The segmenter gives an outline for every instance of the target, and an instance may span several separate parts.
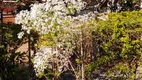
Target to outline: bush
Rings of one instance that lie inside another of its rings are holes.
[[[24,55],[22,54],[24,53],[16,52],[16,51],[19,45],[21,44],[22,40],[18,39],[17,34],[22,31],[21,29],[21,25],[14,24],[8,23],[10,24],[0,24],[0,35],[1,33],[0,38],[1,36],[0,41],[0,64],[1,62],[0,67],[0,76],[1,80],[28,80],[29,76],[29,70],[26,68],[20,69],[18,64],[16,63],[15,58],[15,57],[20,56]]]
[[[136,75],[136,71],[138,67],[141,60],[141,55],[142,48],[141,50],[142,42],[142,37],[141,39],[142,33],[142,11],[133,11],[131,12],[126,12],[116,13],[112,13],[108,14],[108,19],[106,20],[99,20],[99,19],[95,22],[97,22],[97,29],[93,32],[94,38],[93,36],[94,41],[95,51],[95,55],[97,58],[96,60],[89,65],[88,66],[88,70],[91,71],[92,71],[99,66],[103,66],[103,64],[114,64],[114,65],[110,71],[111,75],[109,76],[113,77],[117,76],[122,77],[122,76],[126,79],[135,79]],[[125,76],[123,75],[118,75],[121,74],[126,74]],[[126,70],[122,68],[124,68],[129,68]]]

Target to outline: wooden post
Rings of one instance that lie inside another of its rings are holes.
[[[0,16],[0,22],[2,25],[3,21],[3,9],[1,9]]]
[[[1,29],[2,27],[2,10],[1,8],[0,15],[0,21]],[[3,41],[3,35],[0,35],[0,45],[2,45],[2,41],[3,43],[2,39]],[[0,47],[0,52],[4,53],[3,49],[1,48]],[[0,34],[2,34],[2,29],[0,30]],[[1,55],[1,54],[0,53],[0,55]]]
[[[0,33],[1,31],[0,39],[1,37],[0,41],[1,39],[0,43],[1,41],[0,45],[4,46],[5,47],[3,48],[2,47],[0,51],[3,53],[5,53],[5,49],[4,48],[6,48],[5,44],[4,43],[4,37],[3,32],[4,34],[3,28],[3,24],[2,26],[3,22],[3,9],[1,7],[0,11],[1,9],[0,21],[1,29]]]
[[[30,48],[31,44],[30,33],[28,35],[28,46],[29,58],[29,71],[31,74],[30,75],[30,79],[32,79],[32,68],[31,64],[32,66],[31,61],[31,49]]]
[[[31,41],[30,38],[30,34],[28,34],[28,45],[29,57],[29,70],[31,70],[31,56],[30,45]]]

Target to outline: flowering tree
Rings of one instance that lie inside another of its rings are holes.
[[[86,7],[86,2],[79,0],[48,0],[47,3],[37,4],[33,4],[30,11],[21,11],[16,17],[16,21],[18,24],[22,24],[22,29],[26,31],[29,35],[32,30],[36,30],[40,35],[38,42],[38,47],[39,49],[35,55],[33,59],[34,66],[36,73],[38,77],[46,76],[47,77],[52,75],[58,77],[64,72],[69,70],[73,71],[73,73],[78,80],[84,80],[86,75],[90,75],[85,71],[93,72],[97,68],[106,64],[112,64],[112,67],[117,67],[111,69],[117,73],[122,72],[122,74],[126,74],[130,75],[126,78],[136,79],[136,74],[138,66],[139,61],[141,60],[140,55],[141,57],[141,23],[141,11],[127,12],[115,13],[111,13],[107,16],[101,16],[99,17],[94,14],[91,10],[87,12],[83,11]],[[20,32],[18,37],[22,39],[23,32]],[[133,71],[128,71],[129,68],[133,68]],[[110,73],[114,74],[111,71],[107,73]],[[119,63],[116,63],[118,59]],[[128,67],[122,67],[127,65]],[[117,77],[118,75],[113,74]],[[138,28],[138,33],[136,32]],[[134,64],[135,65],[131,65],[131,63]],[[101,14],[96,14],[99,15]],[[124,63],[125,60],[125,65]],[[87,78],[90,79],[92,78]]]
[[[39,50],[36,54],[33,60],[34,60],[34,67],[37,74],[37,76],[42,77],[45,73],[43,72],[47,69],[51,69],[55,70],[55,75],[57,76],[65,70],[70,70],[74,71],[74,73],[77,79],[81,79],[84,80],[85,78],[85,66],[88,64],[89,58],[91,62],[91,55],[92,51],[88,51],[84,49],[86,48],[90,48],[92,46],[87,46],[87,44],[91,44],[91,33],[95,25],[94,20],[95,20],[95,16],[92,12],[88,12],[85,14],[80,15],[81,11],[86,8],[86,3],[80,0],[49,0],[45,3],[39,4],[35,4],[31,5],[31,11],[26,11],[28,10],[22,11],[16,15],[16,23],[21,24],[22,24],[22,29],[27,31],[28,34],[30,34],[30,30],[34,29],[35,30],[39,32],[40,36],[40,38],[38,42]],[[19,38],[21,38],[24,32],[20,32],[22,33],[19,33]],[[77,57],[72,59],[73,60],[69,59],[74,55]],[[75,61],[74,63],[72,62]]]

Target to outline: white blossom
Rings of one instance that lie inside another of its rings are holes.
[[[49,47],[43,46],[38,50],[38,51],[33,59],[34,61],[34,66],[36,73],[36,75],[38,75],[44,72],[44,71],[47,67],[52,69],[53,67],[52,63],[57,62],[57,61],[61,63],[58,67],[58,68],[60,72],[63,67],[61,66],[65,66],[68,67],[68,56],[60,54],[58,50],[55,50]]]
[[[52,68],[53,68],[52,63],[56,61],[58,61],[61,63],[58,67],[58,70],[61,71],[62,66],[64,66],[68,67],[69,64],[68,63],[69,58],[72,54],[72,52],[75,46],[74,35],[78,36],[79,37],[78,35],[81,35],[81,27],[86,25],[89,24],[88,22],[94,19],[95,19],[95,14],[94,14],[91,12],[84,14],[81,15],[79,14],[81,10],[82,10],[86,7],[86,3],[81,0],[47,0],[47,2],[45,3],[35,4],[31,5],[31,11],[22,11],[18,14],[16,16],[15,20],[17,24],[22,24],[22,29],[27,31],[28,35],[29,34],[31,29],[37,30],[40,33],[38,34],[44,35],[49,33],[50,32],[57,35],[54,35],[53,41],[55,41],[55,43],[52,47],[42,46],[38,51],[33,59],[34,61],[34,67],[37,74],[38,75],[43,72],[47,67]],[[76,10],[78,14],[77,16],[71,16],[71,14],[76,14],[75,13]],[[66,47],[62,47],[65,45],[66,45]],[[71,10],[71,13],[70,12]]]
[[[53,53],[52,52],[52,48],[46,47],[44,47],[44,46],[40,48],[36,54],[33,60],[34,60],[34,67],[37,74],[37,75],[45,71],[43,70],[47,68],[45,67],[47,67],[51,57],[55,54]],[[50,66],[51,66],[51,65],[50,64]]]
[[[24,33],[23,31],[21,32],[20,32],[17,34],[19,39],[21,39],[23,37]]]

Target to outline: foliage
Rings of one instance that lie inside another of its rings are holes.
[[[95,11],[100,12],[108,12],[106,11],[113,12],[117,12],[126,11],[139,10],[140,9],[141,1],[142,0],[83,0],[87,2],[86,10],[87,9],[89,8],[94,10],[95,8]],[[92,7],[93,6],[95,7]]]
[[[93,32],[95,45],[95,51],[97,60],[89,65],[88,66],[88,70],[91,71],[100,66],[103,66],[103,64],[110,63],[114,64],[116,66],[112,67],[112,72],[110,69],[110,76],[112,77],[116,77],[118,76],[123,77],[126,79],[130,79],[134,80],[135,79],[137,74],[136,73],[138,67],[141,60],[141,49],[142,43],[141,45],[142,24],[141,25],[142,18],[141,20],[142,15],[142,11],[133,11],[131,12],[126,12],[116,13],[112,13],[108,14],[108,19],[104,21],[105,20],[97,20],[97,30],[96,30]],[[127,75],[122,75],[125,74]],[[126,68],[128,69],[125,69]],[[114,73],[116,74],[113,74]]]
[[[28,69],[25,68],[21,69],[20,69],[18,64],[15,60],[17,56],[19,57],[23,57],[21,56],[25,53],[16,52],[17,49],[23,39],[19,40],[21,39],[18,39],[17,34],[22,31],[21,29],[21,25],[13,24],[10,23],[6,24],[0,24],[0,35],[1,33],[0,37],[1,35],[0,42],[0,47],[1,45],[0,50],[0,78],[3,80],[24,80],[29,78]],[[24,75],[25,79],[21,77],[23,77]]]
[[[30,11],[25,10],[16,15],[16,23],[22,24],[22,30],[26,30],[29,35],[31,30],[35,30],[40,34],[39,38],[38,45],[39,50],[38,51],[33,59],[34,66],[36,74],[39,78],[44,76],[49,78],[52,74],[52,77],[58,78],[61,73],[68,70],[72,70],[77,79],[84,79],[86,74],[85,75],[85,71],[92,72],[97,68],[102,66],[105,64],[110,65],[108,64],[113,63],[112,70],[110,68],[110,74],[113,70],[116,72],[122,74],[131,74],[127,76],[119,76],[128,79],[135,79],[136,75],[136,70],[141,59],[141,23],[142,11],[122,12],[118,13],[100,14],[96,15],[89,11],[88,13],[82,15],[81,11],[85,9],[86,4],[80,0],[75,0],[71,1],[65,0],[57,0],[56,2],[48,0],[47,3],[37,4],[33,4]],[[116,75],[109,74],[110,78]],[[121,64],[124,62],[125,60],[125,64]],[[22,35],[22,33],[18,35]]]
[[[33,4],[31,8],[31,11],[22,11],[18,14],[16,16],[16,21],[18,24],[22,24],[22,29],[27,31],[28,35],[31,29],[38,31],[40,35],[38,43],[39,51],[38,51],[33,59],[34,63],[34,67],[38,77],[41,77],[49,74],[44,71],[48,69],[52,69],[52,73],[55,76],[59,77],[60,73],[61,73],[66,70],[65,68],[73,70],[76,76],[76,78],[79,78],[81,76],[80,73],[80,67],[82,63],[85,63],[82,58],[81,56],[84,56],[88,54],[83,55],[81,52],[82,52],[82,41],[83,37],[81,36],[85,36],[84,38],[84,42],[88,38],[90,38],[91,41],[90,33],[91,35],[90,31],[93,27],[94,23],[93,23],[95,16],[93,13],[91,13],[80,15],[80,11],[84,9],[85,3],[80,0],[75,0],[71,1],[65,0],[57,0],[57,2],[51,1],[47,1],[47,3],[41,4]],[[72,61],[75,61],[78,60],[79,65],[74,64]],[[76,58],[71,58],[72,56],[73,55],[78,56],[76,60]],[[87,59],[90,57],[83,57]],[[53,65],[48,64],[49,62]],[[85,34],[86,31],[88,34]],[[77,13],[78,15],[75,14]]]
[[[17,49],[18,46],[16,45],[19,45],[21,41],[21,39],[20,41],[17,37],[17,34],[22,31],[20,25],[17,25],[9,23],[10,24],[1,24],[0,27],[1,28],[0,32],[1,36],[0,34],[1,38],[1,39],[0,43],[2,47],[1,48],[2,51],[4,50],[4,52],[0,52],[2,53],[0,55],[4,54],[6,52],[7,53],[8,52],[12,52],[16,50],[14,49]],[[12,47],[13,49],[13,51],[12,50],[12,49],[7,50],[9,51],[5,50],[8,48],[6,47]]]

